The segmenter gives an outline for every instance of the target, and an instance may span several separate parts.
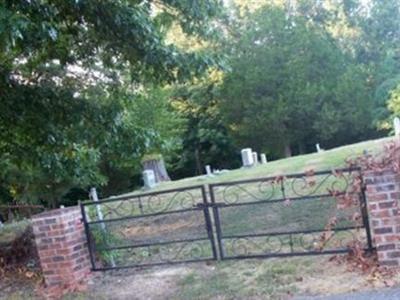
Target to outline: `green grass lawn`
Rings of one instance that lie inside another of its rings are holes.
[[[354,158],[362,154],[365,150],[370,154],[383,150],[383,146],[387,143],[395,139],[392,137],[367,141],[340,147],[318,153],[306,154],[268,162],[266,165],[261,165],[247,169],[236,169],[210,178],[203,176],[193,177],[162,183],[150,191],[155,191],[189,186],[194,185],[214,183],[252,178],[273,176],[292,173],[303,172],[311,169],[318,170],[329,170],[346,166],[345,161],[348,158]],[[132,193],[139,193],[143,192],[141,189]]]
[[[207,272],[194,270],[181,279],[178,283],[179,288],[175,295],[174,299],[239,299],[244,298],[249,299],[281,299],[291,294],[295,294],[298,290],[297,284],[302,280],[302,274],[307,275],[315,265],[312,259],[308,258],[294,258],[296,259],[286,260],[283,264],[281,260],[270,260],[266,263],[258,260],[250,261],[251,260],[226,262],[216,265],[213,272]]]
[[[368,288],[366,276],[355,272],[347,272],[345,266],[339,266],[329,261],[329,257],[323,256],[316,257],[303,257],[262,260],[239,260],[219,263],[212,268],[195,268],[178,281],[177,287],[171,299],[216,299],[226,300],[231,299],[269,299],[284,300],[291,299],[293,295],[327,295],[363,289]]]

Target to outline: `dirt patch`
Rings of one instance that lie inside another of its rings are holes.
[[[41,299],[36,296],[35,289],[41,281],[41,279],[35,275],[35,277],[28,278],[26,274],[31,277],[30,273],[26,273],[27,271],[23,269],[14,271],[13,273],[7,273],[7,275],[0,278],[0,300],[17,299]]]
[[[160,268],[153,268],[146,270],[127,270],[99,273],[91,280],[87,294],[92,299],[113,299],[117,300],[146,299],[170,299],[176,292],[178,288],[177,283],[186,275],[193,271],[194,265],[183,265],[179,266],[171,266]]]
[[[0,232],[0,299],[21,299],[26,298],[30,299],[34,298],[34,290],[38,283],[42,281],[41,272],[32,229],[29,222],[23,221],[8,224]]]
[[[372,287],[368,281],[366,276],[360,273],[346,271],[346,266],[336,265],[332,263],[328,263],[320,266],[314,273],[307,273],[303,276],[301,281],[295,284],[300,294],[313,295],[326,295],[350,292],[361,290],[371,289]]]

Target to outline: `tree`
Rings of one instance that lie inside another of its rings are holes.
[[[341,141],[351,141],[358,140],[360,131],[368,131],[370,119],[368,112],[370,98],[362,92],[366,83],[365,73],[352,66],[353,62],[350,56],[346,55],[327,31],[300,15],[288,15],[286,11],[279,7],[267,6],[246,17],[238,26],[237,30],[239,38],[229,45],[231,52],[231,65],[232,71],[226,74],[222,91],[223,98],[222,105],[226,120],[241,146],[250,146],[259,151],[268,152],[276,157],[313,150],[316,142],[326,142],[333,146],[332,140],[343,134]],[[358,79],[353,88],[345,83],[353,72],[357,74],[352,80]],[[350,109],[349,99],[357,105],[355,109]],[[354,110],[360,110],[355,116]]]
[[[176,87],[173,97],[172,105],[185,122],[184,129],[182,135],[182,149],[179,156],[175,158],[177,162],[173,167],[176,175],[183,176],[190,176],[204,174],[204,169],[205,165],[210,165],[214,168],[229,168],[237,166],[238,157],[231,137],[221,115],[222,114],[219,104],[219,93],[221,82],[221,73],[214,70],[210,72],[208,76],[199,80]]]
[[[368,5],[363,1],[354,0],[350,1],[343,1],[348,23],[353,29],[357,33],[352,41],[353,49],[357,62],[365,66],[368,71],[369,83],[375,103],[373,109],[375,124],[380,128],[387,128],[385,123],[390,114],[387,106],[392,90],[398,85],[400,76],[399,70],[400,66],[400,3],[397,1],[381,1],[375,0],[369,1]]]
[[[212,57],[196,52],[186,52],[165,41],[165,31],[174,19],[186,34],[212,41],[214,33],[211,22],[219,16],[220,4],[217,0],[200,1],[192,5],[187,1],[116,1],[112,0],[23,1],[1,1],[0,9],[0,160],[8,163],[0,172],[2,188],[8,190],[13,197],[20,199],[28,194],[33,201],[38,196],[55,207],[61,196],[73,186],[84,187],[89,184],[104,184],[107,180],[101,162],[111,158],[110,150],[139,162],[150,140],[155,141],[150,130],[131,123],[124,116],[129,106],[128,102],[136,98],[143,88],[143,84],[182,81],[201,73],[216,62]]]

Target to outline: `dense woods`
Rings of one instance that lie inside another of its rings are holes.
[[[41,203],[53,207],[87,198],[88,186],[98,186],[103,196],[125,192],[141,185],[141,160],[147,155],[162,155],[173,180],[202,173],[207,163],[218,169],[238,167],[240,148],[247,147],[267,153],[270,159],[315,151],[315,143],[328,148],[386,135],[391,131],[392,118],[400,115],[400,1],[330,0],[322,1],[300,0],[231,1],[143,0],[118,1],[114,0],[79,0],[45,1],[5,0],[0,2],[0,203]]]

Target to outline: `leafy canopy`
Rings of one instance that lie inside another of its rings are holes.
[[[343,51],[325,28],[302,15],[291,15],[283,8],[275,6],[265,6],[245,18],[236,25],[237,38],[227,45],[231,52],[230,61],[232,71],[226,74],[222,91],[222,105],[225,118],[241,147],[251,146],[259,151],[268,152],[276,157],[284,154],[289,155],[293,152],[301,153],[314,148],[315,143],[324,142],[327,146],[331,140],[337,143],[351,142],[371,127],[369,113],[370,103],[367,95],[365,72],[362,68],[356,67],[352,58]],[[349,85],[349,78],[356,79],[354,85]]]
[[[194,1],[176,0],[145,1],[138,0],[59,0],[54,1],[32,0],[4,0],[0,5],[0,159],[5,166],[0,170],[1,188],[18,200],[28,196],[33,199],[38,197],[54,206],[62,195],[73,186],[84,187],[89,184],[104,184],[111,175],[106,161],[115,158],[114,166],[126,166],[127,162],[138,161],[148,147],[160,147],[159,133],[155,133],[147,123],[138,121],[138,117],[150,116],[149,109],[141,102],[142,98],[150,101],[145,89],[152,83],[168,83],[185,80],[202,73],[211,65],[216,65],[218,61],[204,53],[185,51],[165,41],[166,32],[173,22],[178,24],[184,33],[213,43],[216,33],[213,27],[220,13],[221,3],[217,0]]]

